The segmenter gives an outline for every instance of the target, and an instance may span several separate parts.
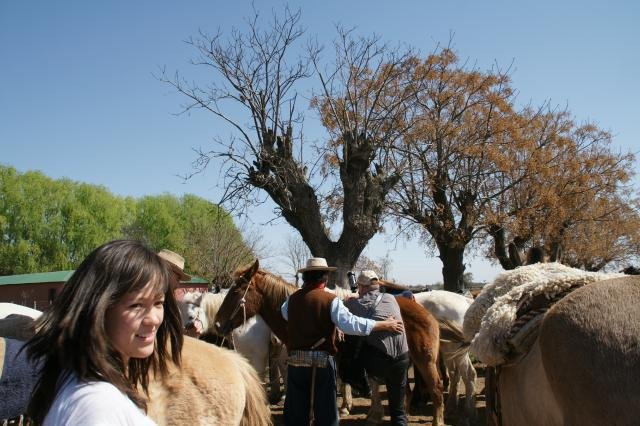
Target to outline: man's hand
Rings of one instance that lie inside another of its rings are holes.
[[[404,332],[404,326],[402,320],[396,320],[392,315],[385,320],[381,321],[377,321],[372,331],[387,331],[400,333]]]

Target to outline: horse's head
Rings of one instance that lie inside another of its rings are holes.
[[[179,305],[181,316],[183,326],[186,334],[193,337],[197,337],[208,327],[206,315],[202,311],[201,304],[203,296],[203,293],[197,292],[191,292],[185,294]]]
[[[255,282],[256,276],[259,275],[259,263],[257,259],[255,262],[247,266],[240,268],[234,272],[233,277],[234,284],[230,288],[222,303],[215,318],[215,328],[218,333],[225,335],[229,333],[234,329],[242,325],[244,321],[256,315],[259,311],[262,304],[262,295],[258,289]]]

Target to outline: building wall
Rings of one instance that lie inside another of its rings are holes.
[[[19,304],[43,311],[48,309],[55,297],[59,292],[62,287],[63,283],[57,282],[55,283],[17,284],[13,285],[9,284],[0,286],[0,302]]]
[[[173,291],[177,301],[181,301],[185,294],[193,292],[202,292],[200,293],[207,292],[208,288],[207,284],[190,285],[186,285],[182,285]]]
[[[8,284],[0,286],[0,302],[17,304],[43,311],[47,310],[64,284],[63,282],[57,282],[53,283],[14,284]],[[182,300],[185,294],[191,292],[207,292],[207,283],[204,284],[184,284],[175,290],[174,293],[178,301]]]

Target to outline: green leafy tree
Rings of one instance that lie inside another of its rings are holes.
[[[13,167],[0,166],[0,274],[4,275],[74,269],[85,256],[98,245],[120,236],[122,227],[127,219],[127,202],[113,195],[104,187],[77,183],[67,179],[54,180],[37,171],[19,173]]]
[[[144,241],[156,250],[166,248],[182,254],[186,260],[186,269],[196,275],[228,284],[229,275],[236,267],[253,259],[256,249],[255,242],[246,242],[229,215],[220,207],[194,195],[186,195],[180,198],[169,194],[137,198],[114,196],[105,187],[75,182],[68,179],[54,180],[39,172],[20,173],[11,167],[0,166],[0,275],[5,275],[73,269],[96,247],[110,240],[127,237]]]

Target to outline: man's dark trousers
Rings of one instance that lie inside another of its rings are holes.
[[[312,377],[312,367],[297,367],[289,365],[288,369],[286,397],[284,407],[284,423],[288,426],[309,426],[309,419],[310,397]],[[335,426],[339,425],[339,418],[336,396],[336,370],[334,357],[330,357],[328,368],[316,368],[314,399],[315,424],[319,426]]]
[[[375,348],[368,346],[363,354],[365,369],[369,375],[383,381],[386,386],[388,399],[389,413],[392,425],[407,425],[407,419],[404,407],[405,390],[407,382],[407,371],[409,364],[409,356],[407,352],[394,359]]]

